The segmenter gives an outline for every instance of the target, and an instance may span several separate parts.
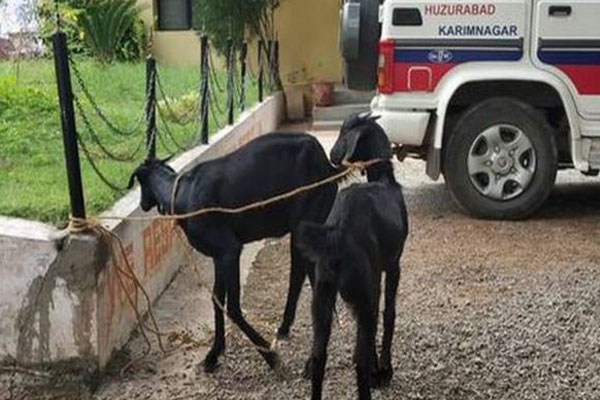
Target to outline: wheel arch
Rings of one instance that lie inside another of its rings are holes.
[[[533,92],[543,88],[547,93],[551,93],[556,105],[562,109],[567,120],[568,128],[568,135],[567,139],[573,164],[579,169],[587,169],[587,164],[577,143],[582,139],[577,122],[578,118],[574,101],[567,86],[555,76],[549,73],[529,67],[510,68],[506,66],[502,68],[484,68],[480,66],[476,68],[464,68],[443,81],[437,91],[440,93],[430,145],[430,152],[427,163],[427,174],[434,179],[438,179],[442,171],[444,144],[454,124],[452,110],[457,101],[464,100],[466,92],[475,87],[479,87],[479,93],[470,104],[493,97],[513,97],[531,104],[531,99],[523,98],[523,87],[529,87]],[[489,92],[486,96],[481,88],[486,87],[502,87],[502,92]]]

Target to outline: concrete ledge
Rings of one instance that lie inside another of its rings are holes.
[[[87,235],[67,235],[46,224],[11,218],[0,217],[0,281],[3,289],[0,293],[0,360],[15,359],[22,364],[54,363],[69,360],[92,369],[103,368],[114,352],[125,344],[136,324],[135,316],[117,279],[114,262],[123,267],[124,259],[108,260],[107,253],[97,238]],[[156,300],[169,284],[183,263],[184,254],[169,222],[159,221],[146,222],[112,221],[104,226],[117,234],[123,242],[127,256],[144,285],[152,301]],[[213,137],[210,145],[197,147],[185,153],[172,162],[172,166],[178,171],[231,152],[258,136],[276,129],[284,114],[283,94],[277,93],[241,116],[236,124],[221,131]],[[134,189],[104,214],[126,217],[145,214],[138,207],[140,189]],[[141,309],[145,309],[145,300],[127,281],[127,290],[138,302]]]

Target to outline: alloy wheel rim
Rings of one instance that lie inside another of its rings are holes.
[[[481,132],[474,141],[468,153],[467,168],[471,182],[479,193],[488,198],[499,201],[508,201],[516,198],[523,194],[532,183],[537,163],[537,158],[535,150],[528,136],[518,127],[507,124],[499,124],[490,127]]]

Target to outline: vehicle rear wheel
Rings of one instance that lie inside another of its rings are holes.
[[[494,98],[485,101],[467,110],[457,123],[445,147],[444,166],[444,174],[453,197],[461,207],[476,217],[492,219],[521,219],[530,215],[538,209],[548,197],[556,178],[558,159],[555,141],[551,128],[536,110],[528,104],[512,98]]]

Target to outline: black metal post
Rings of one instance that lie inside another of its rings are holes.
[[[244,112],[246,105],[246,96],[247,74],[247,64],[248,46],[247,42],[243,42],[241,50],[240,57],[241,80],[240,78],[241,85],[240,102],[240,110]]]
[[[71,211],[73,218],[86,219],[85,207],[82,183],[75,117],[73,102],[73,96],[66,34],[59,31],[52,36],[55,66],[61,115],[61,121],[68,182],[69,188]]]
[[[274,60],[273,64],[274,66],[273,71],[274,81],[274,85],[277,86],[279,85],[279,66],[280,68],[279,61],[280,61],[279,56],[279,41],[275,39],[274,46]]]
[[[201,38],[201,94],[200,92],[201,100],[201,140],[202,144],[208,144],[209,140],[209,122],[208,118],[209,104],[209,75],[208,44],[208,36],[204,34]]]
[[[230,38],[227,43],[227,100],[228,120],[228,124],[231,125],[234,123],[234,64],[234,53],[233,40]]]
[[[156,122],[156,60],[151,57],[146,60],[146,94],[147,98],[146,115],[147,130],[146,133],[146,142],[148,153],[148,159],[156,159],[156,137],[157,133]]]
[[[264,96],[264,75],[263,58],[262,53],[263,55],[264,41],[259,39],[258,46],[258,66],[259,70],[258,75],[258,96],[259,102],[263,102]]]
[[[273,87],[273,83],[274,55],[274,40],[269,40],[268,43],[268,68],[269,66],[268,75],[268,85],[269,91],[272,91]]]

